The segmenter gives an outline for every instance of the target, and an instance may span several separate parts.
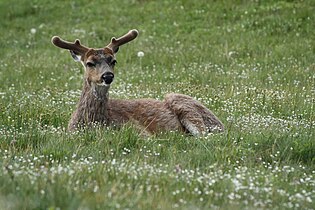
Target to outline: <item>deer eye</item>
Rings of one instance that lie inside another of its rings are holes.
[[[88,62],[86,63],[87,67],[88,67],[92,68],[96,66],[96,64],[92,62]]]
[[[114,66],[117,62],[114,58],[111,62],[111,66],[112,64]]]

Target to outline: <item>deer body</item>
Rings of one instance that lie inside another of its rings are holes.
[[[199,135],[211,132],[222,132],[224,127],[220,120],[209,110],[199,102],[186,95],[172,93],[166,95],[163,101],[152,99],[136,99],[130,100],[110,99],[108,92],[110,85],[114,78],[115,55],[120,46],[136,38],[138,34],[137,30],[132,30],[118,39],[113,38],[109,45],[104,48],[98,49],[88,48],[80,44],[79,39],[73,43],[67,42],[57,37],[53,37],[52,43],[61,48],[70,50],[71,55],[76,61],[80,61],[85,68],[84,83],[80,99],[68,125],[68,130],[72,131],[82,127],[98,124],[106,126],[121,126],[127,123],[131,123],[145,135],[149,135],[163,131],[176,131],[189,133],[193,135]]]
[[[142,132],[146,134],[152,134],[158,131],[168,130],[172,130],[174,131],[183,129],[177,117],[167,106],[167,104],[161,101],[152,99],[137,99],[131,100],[113,99],[109,99],[107,94],[102,98],[96,97],[94,93],[85,85],[75,111],[72,116],[68,126],[68,130],[74,130],[86,125],[102,124],[108,126],[115,126],[119,127],[129,122],[133,123]]]

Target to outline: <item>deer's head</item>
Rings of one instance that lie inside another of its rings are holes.
[[[68,42],[63,40],[57,36],[52,37],[52,43],[59,48],[68,49],[71,55],[75,61],[81,62],[85,69],[85,78],[88,84],[96,91],[101,88],[105,88],[108,89],[114,78],[114,67],[116,63],[115,55],[118,51],[120,46],[131,41],[136,38],[138,34],[138,30],[132,29],[128,33],[117,39],[116,38],[112,38],[109,44],[103,48],[98,49],[90,48],[83,46],[78,39],[73,43]]]

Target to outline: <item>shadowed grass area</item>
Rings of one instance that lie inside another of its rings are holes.
[[[18,1],[0,1],[0,48],[0,209],[177,209],[314,209],[315,193],[315,142],[314,131],[315,115],[314,111],[315,97],[315,40],[315,3],[311,1],[150,1],[143,0],[125,1],[51,1],[45,0]],[[50,41],[52,36],[57,35],[69,41],[79,38],[84,45],[97,48],[107,45],[111,37],[121,35],[133,28],[139,29],[140,35],[136,40],[122,47],[118,53],[115,80],[110,90],[110,98],[153,98],[162,99],[166,93],[173,92],[183,93],[195,97],[215,113],[223,122],[227,129],[224,133],[197,138],[177,133],[165,133],[145,139],[141,138],[130,124],[121,129],[107,128],[95,128],[74,133],[65,132],[70,116],[80,95],[83,71],[81,65],[73,61],[69,53],[53,46]],[[139,51],[144,53],[143,57],[136,56]]]

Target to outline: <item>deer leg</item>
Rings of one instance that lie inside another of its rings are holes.
[[[222,132],[224,131],[224,127],[223,123],[209,110],[207,109],[203,109],[199,111],[202,114],[203,120],[208,131],[208,132],[213,133],[218,132]]]
[[[199,136],[205,134],[206,132],[206,127],[201,116],[196,113],[189,111],[189,112],[177,115],[181,123],[188,132],[195,136]]]
[[[172,94],[167,94],[165,98],[165,102],[168,106],[178,117],[183,126],[187,130],[193,135],[197,136],[209,132],[221,132],[224,130],[224,126],[216,116],[212,112],[199,102],[190,97],[186,95],[178,94],[170,93]]]

